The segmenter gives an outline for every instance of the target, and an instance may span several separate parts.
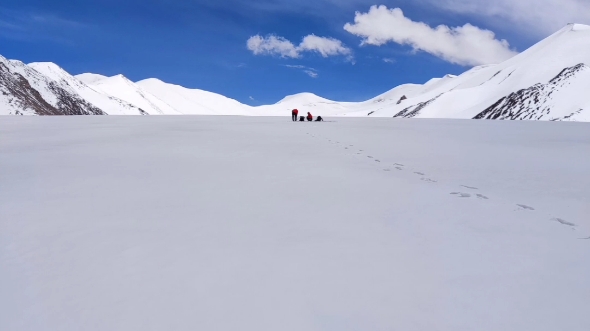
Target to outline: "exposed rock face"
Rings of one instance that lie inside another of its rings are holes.
[[[56,115],[60,114],[59,110],[45,101],[38,91],[31,87],[27,79],[17,73],[11,73],[9,69],[5,63],[0,62],[0,91],[5,102],[14,109],[14,115],[23,115],[24,112],[30,112],[39,115]]]
[[[22,115],[26,114],[37,115],[106,115],[106,113],[91,104],[77,95],[70,92],[62,88],[55,82],[36,72],[32,69],[17,61],[9,61],[0,57],[0,102],[10,109],[10,112],[15,115]]]
[[[404,94],[397,103],[397,104],[401,104],[404,100],[407,100],[407,98]]]
[[[425,102],[421,102],[416,105],[411,106],[404,109],[395,115],[394,116],[394,117],[405,118],[411,118],[417,116],[420,112],[421,110],[425,108],[430,104],[437,100],[442,94]]]
[[[474,119],[524,120],[539,120],[543,119],[554,120],[568,120],[572,119],[583,110],[581,109],[563,117],[552,117],[551,113],[555,103],[554,100],[558,98],[568,98],[564,94],[573,92],[567,86],[575,84],[577,80],[585,76],[590,78],[590,68],[584,64],[581,63],[575,66],[566,68],[555,77],[545,84],[536,84],[526,89],[522,89],[507,96],[502,98],[492,105],[474,117]],[[588,93],[582,89],[578,93]]]

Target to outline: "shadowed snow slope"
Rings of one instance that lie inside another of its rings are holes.
[[[0,324],[3,330],[115,331],[206,330],[290,330],[519,331],[587,331],[590,318],[590,238],[590,125],[586,123],[545,123],[521,121],[469,121],[341,118],[328,123],[291,123],[279,118],[146,116],[104,117],[3,118],[0,122]]]
[[[122,76],[107,77],[88,73],[72,77],[54,64],[33,64],[28,68],[36,68],[48,77],[39,77],[40,73],[24,75],[23,80],[31,79],[30,88],[20,83],[11,73],[15,68],[0,70],[0,88],[7,92],[0,97],[0,114],[53,114],[61,112],[55,109],[56,92],[45,93],[46,87],[40,81],[55,82],[70,93],[68,100],[79,100],[95,107],[93,111],[81,103],[77,110],[66,110],[66,114],[139,114],[166,115],[177,114],[279,116],[288,116],[292,109],[297,108],[304,114],[308,112],[324,116],[434,118],[457,118],[570,121],[590,121],[590,95],[587,91],[590,84],[590,48],[586,47],[590,42],[590,26],[570,24],[522,53],[500,64],[475,67],[458,76],[449,75],[431,80],[425,84],[404,84],[365,102],[339,102],[326,99],[310,93],[302,93],[286,97],[276,104],[257,107],[252,107],[218,94],[166,83],[156,79],[149,79],[134,83]],[[40,99],[32,107],[30,93],[39,87]],[[19,64],[20,71],[26,71],[26,66]],[[17,86],[29,92],[19,93]],[[50,105],[44,109],[44,102]]]

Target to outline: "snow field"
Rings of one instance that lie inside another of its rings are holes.
[[[587,124],[440,120],[344,119],[322,123],[291,123],[289,118],[199,117],[117,117],[7,118],[0,123],[0,271],[0,324],[11,330],[196,330],[393,330],[585,330],[590,321],[586,312],[590,302],[589,240],[588,208],[590,159],[587,154],[590,138]]]

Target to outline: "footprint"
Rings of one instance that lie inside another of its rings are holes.
[[[478,188],[464,185],[461,185],[461,187],[462,187],[473,190],[478,190]]]
[[[526,205],[518,204],[517,205],[517,206],[525,210],[535,211],[534,210],[536,209],[534,208]]]
[[[438,181],[427,178],[422,178],[421,180],[426,182],[433,183],[438,183],[436,182]]]
[[[383,169],[383,171],[389,172],[392,170],[390,169]]]
[[[371,156],[367,156],[368,158],[373,159],[373,157]]]
[[[403,168],[399,167],[396,167],[397,170],[403,171]]]
[[[380,164],[381,161],[376,159],[375,162],[379,162]]]
[[[470,198],[471,196],[471,194],[459,192],[454,192],[449,194],[454,195],[455,195],[461,198]]]
[[[395,163],[394,165],[403,167],[404,165],[403,164]]]
[[[424,176],[426,174],[419,172],[413,172],[418,175]]]
[[[586,237],[588,238],[578,238],[581,240],[590,240],[590,237]]]
[[[349,145],[349,147],[354,147],[354,145]]]
[[[567,226],[576,227],[576,224],[569,222],[559,218],[554,218],[550,220],[557,222],[558,222],[562,224]]]
[[[489,200],[489,198],[481,194],[477,194],[476,196],[480,199],[487,200]]]
[[[350,148],[346,147],[344,148],[348,150]]]

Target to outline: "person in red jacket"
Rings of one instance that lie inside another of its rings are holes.
[[[298,117],[298,115],[299,111],[297,109],[293,109],[292,112],[292,119],[293,121],[297,121]]]
[[[313,121],[313,117],[311,113],[309,111],[307,114],[307,120],[309,121]]]

